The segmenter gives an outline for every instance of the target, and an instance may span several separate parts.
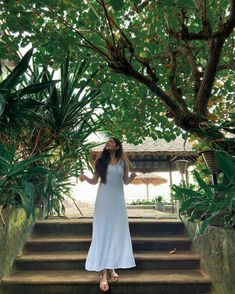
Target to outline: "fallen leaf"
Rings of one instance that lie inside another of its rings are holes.
[[[176,248],[175,248],[168,253],[170,254],[174,254],[176,252]]]

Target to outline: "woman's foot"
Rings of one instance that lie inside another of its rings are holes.
[[[110,277],[110,281],[113,283],[117,283],[119,279],[119,275],[116,273],[114,269],[110,269],[109,272]]]
[[[106,292],[109,290],[108,277],[108,275],[107,270],[105,270],[101,272],[100,279],[100,287],[101,291]]]

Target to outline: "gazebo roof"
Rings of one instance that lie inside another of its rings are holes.
[[[192,163],[195,161],[196,155],[191,146],[188,142],[183,139],[179,137],[172,141],[168,142],[163,139],[154,140],[148,136],[143,143],[136,145],[123,142],[123,148],[129,159],[131,163],[132,170],[140,172],[161,172],[173,170],[177,170],[176,165],[172,162],[178,159],[185,159]],[[90,160],[93,165],[95,159],[99,156],[103,149],[105,145],[104,143],[91,149]]]
[[[188,157],[195,156],[195,152],[192,150],[192,146],[189,143],[189,142],[179,137],[172,141],[168,142],[167,141],[163,139],[153,140],[153,139],[149,137],[145,139],[143,143],[136,145],[128,143],[123,142],[123,148],[127,155],[130,156],[142,155],[161,156],[171,156],[169,157],[179,156]],[[103,144],[96,147],[92,148],[92,153],[101,153],[105,145],[105,143],[103,143]]]

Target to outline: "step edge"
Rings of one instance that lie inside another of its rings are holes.
[[[86,241],[91,241],[92,238],[88,236],[78,237],[70,237],[66,236],[65,238],[62,238],[58,236],[57,237],[49,238],[43,238],[32,237],[27,240],[27,244],[29,242],[76,242],[81,241],[79,242]],[[132,241],[136,242],[137,241],[141,241],[145,242],[152,241],[190,241],[191,243],[191,239],[188,237],[179,235],[175,238],[163,237],[164,236],[158,237],[147,236],[145,237],[131,237]]]
[[[72,259],[73,258],[63,259],[43,259],[39,258],[39,259],[20,258],[16,258],[15,261],[15,262],[19,263],[28,262],[68,262],[85,261],[87,259],[84,257],[80,257]],[[177,262],[190,261],[200,261],[200,259],[199,257],[179,258],[157,258],[151,257],[147,258],[143,257],[139,257],[134,255],[135,260],[138,261],[144,261],[148,262],[150,261],[154,262],[159,261]]]

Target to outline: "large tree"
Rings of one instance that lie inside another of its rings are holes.
[[[114,0],[52,1],[8,1],[0,2],[2,36],[1,49],[5,58],[12,56],[12,51],[31,43],[37,50],[36,56],[41,63],[48,63],[55,65],[68,47],[72,50],[75,59],[89,52],[95,66],[100,65],[100,76],[93,83],[101,84],[106,95],[110,95],[109,101],[113,109],[113,115],[108,126],[110,129],[119,128],[125,129],[126,136],[133,136],[133,130],[138,132],[142,136],[149,134],[157,137],[164,136],[168,139],[179,132],[178,128],[200,137],[208,137],[221,143],[224,139],[219,127],[225,120],[229,120],[229,113],[233,111],[234,101],[234,71],[235,67],[234,52],[235,0],[196,0],[192,1],[172,0]],[[227,144],[223,144],[226,149],[230,148]]]

